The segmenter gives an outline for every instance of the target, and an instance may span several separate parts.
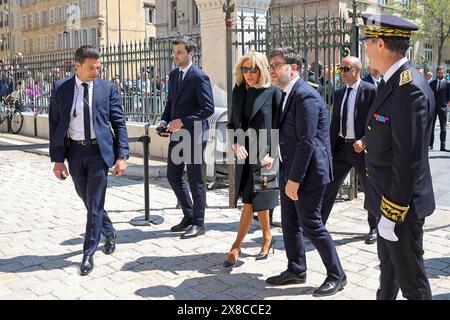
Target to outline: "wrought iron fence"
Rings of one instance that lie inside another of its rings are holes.
[[[172,40],[176,37],[166,37],[162,38],[152,38],[148,41],[142,41],[124,44],[120,46],[115,44],[98,48],[102,56],[102,64],[99,77],[106,80],[114,82],[120,92],[125,113],[128,121],[158,122],[163,111],[167,97],[169,72],[175,67],[172,56]],[[21,57],[17,55],[13,58],[4,60],[1,67],[0,90],[0,99],[6,99],[9,95],[21,100],[22,110],[38,113],[46,113],[48,109],[53,81],[71,76],[75,74],[74,55],[75,49]],[[201,43],[199,34],[188,34],[192,39],[196,41],[198,48],[193,62],[201,67]]]
[[[309,82],[313,82],[329,107],[330,115],[333,108],[333,97],[335,88],[341,85],[340,74],[336,72],[340,61],[348,55],[359,56],[360,48],[358,37],[359,30],[357,22],[358,15],[357,10],[358,4],[353,0],[352,11],[347,14],[341,13],[335,16],[329,14],[325,16],[307,16],[306,12],[302,17],[289,16],[284,18],[276,9],[269,12],[265,15],[258,14],[256,9],[252,14],[242,10],[238,15],[238,19],[235,28],[231,31],[234,39],[230,45],[238,58],[250,51],[259,51],[267,55],[274,49],[278,47],[292,47],[302,54],[304,61],[301,73],[303,78]],[[351,199],[357,196],[357,177],[353,170],[340,189],[340,196]],[[228,74],[233,74],[229,66]]]
[[[308,16],[296,17],[292,15],[284,18],[276,9],[268,12],[265,16],[259,15],[255,9],[252,16],[242,10],[238,15],[238,20],[234,31],[234,40],[232,44],[236,52],[238,58],[249,51],[257,51],[269,54],[274,48],[289,46],[301,53],[304,59],[302,71],[302,77],[319,85],[319,91],[330,107],[330,112],[332,105],[332,96],[335,87],[340,85],[340,75],[335,71],[341,60],[350,54],[359,56],[359,48],[356,4],[355,2],[349,19],[342,13],[336,16],[326,15],[328,16]]]

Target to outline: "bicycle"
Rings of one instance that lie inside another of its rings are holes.
[[[17,103],[13,100],[6,101],[5,99],[6,104],[1,103],[0,126],[6,119],[8,126],[8,132],[15,134],[19,133],[23,126],[24,118],[21,111],[17,107]]]

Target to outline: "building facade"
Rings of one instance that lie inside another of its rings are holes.
[[[155,25],[150,22],[155,11],[155,0],[128,0],[124,1],[118,0],[0,0],[0,57],[7,57],[19,52],[26,54],[36,54],[78,47],[83,44],[89,44],[97,46],[103,46],[109,43],[125,42],[144,39],[155,35]]]
[[[280,14],[288,17],[292,15],[299,17],[306,15],[314,16],[317,13],[322,16],[333,15],[340,13],[345,16],[348,16],[348,12],[352,10],[352,0],[271,0],[270,13],[276,15]],[[434,72],[437,66],[437,44],[422,40],[417,40],[413,42],[413,46],[409,53],[409,57],[416,65],[425,67],[425,68]],[[359,11],[377,14],[384,13],[388,13],[397,12],[394,14],[399,14],[398,7],[408,1],[402,0],[362,0],[357,2]],[[450,48],[448,45],[443,51],[443,59],[442,63],[447,65],[447,69],[450,69]],[[363,46],[360,46],[360,57],[364,58],[364,54]]]
[[[157,36],[167,36],[180,35],[200,32],[200,13],[195,0],[156,0],[156,32]]]

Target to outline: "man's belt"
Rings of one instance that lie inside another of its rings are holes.
[[[86,145],[86,140],[76,140],[70,139],[71,142],[74,143],[82,145]],[[91,144],[98,144],[98,143],[97,139],[91,139]]]
[[[353,143],[357,140],[354,138],[344,138],[340,136],[339,137],[343,142],[348,143]]]

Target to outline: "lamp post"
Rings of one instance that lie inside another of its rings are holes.
[[[7,8],[5,4],[4,11],[4,12],[6,16],[7,29],[8,29],[6,38],[7,40],[5,41],[4,39],[4,45],[8,56],[11,57],[11,51],[10,53],[11,45],[10,47],[11,33],[10,20],[9,16],[10,12],[10,2],[8,2],[8,6]]]
[[[118,0],[118,12],[119,36],[119,62],[120,80],[122,84],[124,80],[123,78],[124,72],[123,67],[122,46],[121,27],[121,0]]]

